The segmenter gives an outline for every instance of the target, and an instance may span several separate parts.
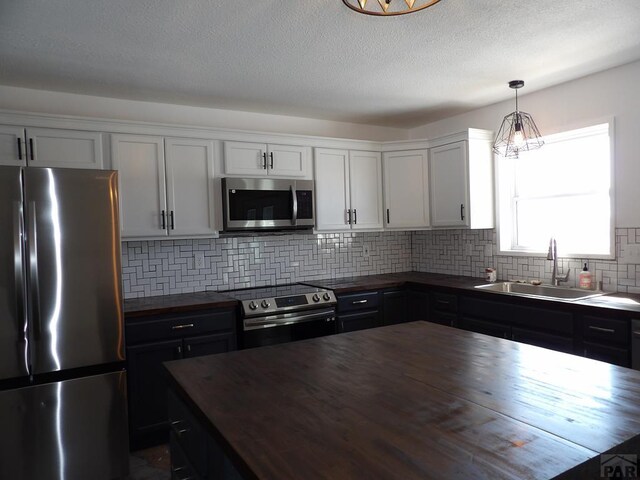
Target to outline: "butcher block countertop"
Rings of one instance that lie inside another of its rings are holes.
[[[640,372],[592,360],[425,322],[414,322],[315,339],[166,363],[172,387],[188,404],[198,418],[245,478],[283,479],[577,479],[600,478],[600,453],[635,454],[640,453]]]

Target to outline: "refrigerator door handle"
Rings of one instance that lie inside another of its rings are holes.
[[[16,312],[21,334],[23,336],[22,340],[26,342],[27,331],[25,305],[25,298],[26,294],[25,290],[24,277],[24,222],[22,212],[22,203],[17,200],[14,204],[14,259],[15,286],[16,296]]]
[[[32,300],[31,305],[31,316],[34,326],[34,333],[36,341],[40,339],[42,333],[40,313],[39,283],[38,274],[37,236],[36,203],[32,200],[29,204],[29,213],[30,229],[28,237],[29,251],[29,281],[31,289]]]

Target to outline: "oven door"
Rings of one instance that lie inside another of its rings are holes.
[[[224,230],[268,230],[310,228],[314,227],[313,208],[313,181],[257,179],[222,178],[224,222]]]
[[[325,336],[337,333],[337,326],[334,308],[310,310],[261,317],[245,318],[243,322],[243,329],[240,342],[242,348],[250,348]]]

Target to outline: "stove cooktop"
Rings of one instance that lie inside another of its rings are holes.
[[[277,286],[242,289],[223,292],[224,294],[241,302],[244,317],[263,316],[317,308],[331,308],[337,303],[334,293],[330,290],[302,284],[290,284]]]

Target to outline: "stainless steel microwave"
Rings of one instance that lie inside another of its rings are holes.
[[[301,229],[312,229],[314,225],[313,181],[307,180],[228,178],[222,178],[223,210],[223,230],[228,231],[251,231]]]

